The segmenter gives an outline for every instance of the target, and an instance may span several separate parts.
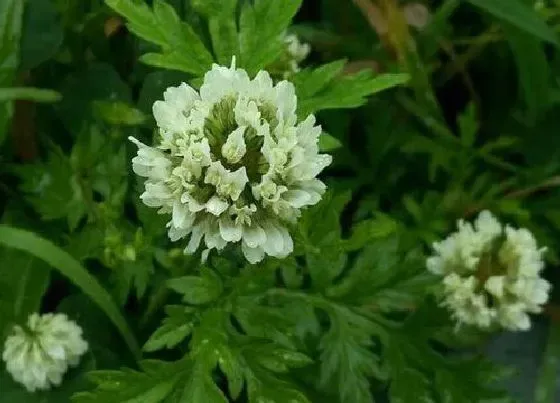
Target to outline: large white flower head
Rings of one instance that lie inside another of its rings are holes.
[[[230,68],[216,65],[206,74],[199,93],[185,83],[166,89],[163,101],[156,101],[152,109],[159,128],[160,140],[156,147],[150,147],[130,138],[139,147],[137,156],[132,160],[134,173],[146,178],[145,191],[140,197],[147,206],[159,208],[159,212],[171,215],[168,234],[172,241],[190,237],[184,252],[193,253],[203,240],[207,249],[222,249],[229,243],[240,243],[245,256],[251,264],[260,261],[266,255],[282,258],[293,252],[293,242],[286,225],[297,221],[301,209],[317,203],[325,190],[325,185],[315,177],[331,162],[331,156],[318,154],[318,140],[321,130],[312,114],[298,124],[296,113],[297,100],[293,84],[283,80],[275,85],[267,72],[261,70],[252,81],[244,70],[235,68],[235,58]]]
[[[16,382],[23,384],[28,391],[45,390],[50,389],[52,385],[60,385],[64,375],[70,366],[76,366],[79,362],[80,358],[88,349],[88,344],[82,337],[82,329],[74,322],[70,320],[63,314],[48,314],[40,315],[35,313],[29,316],[26,326],[14,326],[12,334],[6,339],[2,356],[6,364],[6,368]]]
[[[543,259],[545,248],[538,248],[535,238],[527,229],[515,229],[509,226],[503,226],[489,211],[484,211],[479,214],[473,225],[462,220],[458,221],[458,230],[442,241],[433,244],[434,254],[426,260],[428,270],[443,277],[442,294],[442,305],[448,307],[459,324],[473,325],[482,328],[487,328],[499,326],[511,330],[526,330],[530,328],[529,313],[539,313],[547,300],[551,285],[540,276],[544,266]]]

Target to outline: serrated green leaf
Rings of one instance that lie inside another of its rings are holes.
[[[351,237],[347,240],[344,241],[344,248],[349,251],[361,249],[375,239],[387,237],[397,231],[398,226],[397,222],[390,217],[382,213],[378,213],[375,218],[358,222],[353,228]]]
[[[119,0],[106,0],[106,4],[119,14],[128,19],[127,28],[136,35],[145,40],[159,45],[164,46],[167,44],[164,33],[163,33],[158,25],[158,21],[154,17],[150,8],[145,2],[141,1]]]
[[[129,369],[94,371],[89,374],[91,381],[97,385],[97,389],[90,392],[82,392],[75,395],[71,401],[82,403],[96,403],[100,402],[111,403],[158,403],[163,402],[165,398],[171,394],[176,385],[184,374],[190,367],[187,359],[172,363],[157,361],[145,361],[141,362],[144,372],[133,371]]]
[[[322,289],[331,283],[332,279],[336,277],[342,270],[347,258],[343,250],[343,244],[341,237],[340,214],[351,196],[350,191],[338,194],[329,193],[325,194],[321,202],[304,212],[300,220],[298,239],[295,243],[300,245],[303,249],[300,253],[305,254],[307,266],[310,273],[314,287]]]
[[[369,71],[363,71],[353,75],[344,76],[335,80],[311,97],[299,100],[298,109],[298,114],[301,118],[321,110],[332,109],[354,108],[365,104],[368,96],[387,89],[406,83],[410,77],[406,74],[383,74],[373,77]]]
[[[15,170],[22,180],[20,188],[26,194],[30,203],[44,220],[52,220],[66,218],[71,230],[75,228],[80,219],[87,214],[87,208],[82,191],[76,180],[69,158],[63,154],[60,149],[54,148],[48,155],[46,162],[39,162],[22,166],[17,166]]]
[[[236,15],[237,0],[225,0],[221,1],[213,0],[209,1],[203,0],[194,0],[192,3],[193,8],[208,18],[208,25],[214,53],[218,62],[224,65],[228,65],[232,62],[232,57],[240,55]]]
[[[389,362],[391,382],[389,391],[390,401],[393,403],[407,403],[413,401],[420,403],[434,403],[435,401],[431,392],[429,379],[421,372],[416,369],[410,367],[410,364],[397,343],[390,343],[386,353],[385,359]]]
[[[138,36],[162,47],[162,53],[148,53],[139,59],[145,63],[160,67],[179,70],[200,75],[204,74],[211,66],[213,58],[191,26],[181,20],[172,6],[161,0],[155,0],[152,11],[144,2],[129,0],[106,0],[107,5],[127,19],[127,27]]]
[[[162,324],[150,337],[143,347],[143,351],[151,352],[166,348],[171,349],[181,342],[192,332],[194,321],[192,316],[193,310],[184,306],[167,306],[166,311],[167,315]]]
[[[223,288],[222,284],[218,276],[211,269],[203,269],[201,272],[201,276],[186,276],[172,279],[168,281],[168,286],[175,291],[182,294],[184,301],[190,304],[197,305],[202,305],[213,301],[221,295]]]
[[[296,88],[296,92],[299,99],[305,99],[311,97],[325,88],[330,82],[334,80],[336,76],[340,74],[344,66],[345,62],[344,60],[338,60],[321,66],[315,69],[304,69],[297,73],[291,78]]]
[[[330,325],[329,329],[320,340],[319,348],[321,352],[320,359],[320,377],[319,381],[322,388],[326,389],[333,388],[338,391],[339,398],[342,403],[368,403],[374,401],[370,389],[370,383],[369,378],[379,373],[378,363],[379,359],[371,350],[373,346],[372,338],[375,333],[375,326],[365,318],[358,315],[345,308],[338,306],[331,306],[328,312],[330,320]]]
[[[46,262],[52,267],[68,278],[97,304],[107,315],[120,332],[133,354],[137,357],[139,356],[139,348],[135,338],[126,321],[110,296],[94,277],[70,255],[49,241],[38,236],[31,232],[3,225],[0,225],[0,243],[8,247],[24,251]]]
[[[534,10],[522,1],[518,0],[468,0],[470,3],[497,18],[503,20],[524,31],[536,37],[553,44],[559,45],[557,36],[554,32]]]
[[[239,27],[239,36],[240,56],[239,65],[247,70],[250,74],[254,74],[276,60],[283,51],[284,47],[282,36],[301,4],[301,0],[257,0],[252,3],[245,1],[241,13]]]
[[[62,96],[58,92],[46,89],[42,89],[29,87],[11,87],[7,88],[0,88],[0,102],[3,102],[15,100],[25,100],[39,102],[55,102],[60,100]]]

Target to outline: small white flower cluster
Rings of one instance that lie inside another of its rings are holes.
[[[297,100],[293,84],[283,80],[275,85],[267,72],[261,70],[252,81],[244,70],[235,68],[235,59],[231,68],[216,65],[206,74],[199,93],[185,83],[166,89],[163,101],[155,101],[153,110],[160,134],[160,143],[155,147],[150,147],[131,137],[139,149],[132,161],[134,173],[145,178],[145,191],[140,197],[147,206],[159,208],[159,212],[171,214],[168,234],[172,242],[191,235],[185,253],[194,253],[203,238],[207,248],[206,255],[210,249],[222,250],[228,243],[241,243],[242,251],[249,262],[256,263],[266,255],[283,258],[293,251],[293,242],[285,224],[296,222],[300,214],[300,209],[318,203],[326,187],[316,176],[331,163],[331,156],[318,154],[318,140],[321,130],[312,114],[298,125],[296,114]]]
[[[285,72],[285,77],[297,72],[300,70],[299,64],[306,59],[310,52],[311,48],[309,44],[300,42],[298,36],[294,34],[284,34],[284,42],[286,46],[286,52],[288,60],[288,64],[289,70]]]
[[[427,259],[427,269],[437,275],[443,276],[443,305],[450,309],[458,323],[472,325],[486,329],[497,325],[510,330],[526,330],[530,328],[529,313],[537,313],[542,310],[542,306],[548,299],[551,284],[540,276],[544,266],[542,256],[546,248],[538,248],[535,238],[527,229],[515,229],[509,226],[503,226],[489,211],[484,211],[479,214],[473,225],[462,220],[458,221],[458,230],[442,241],[434,243],[433,247],[435,254]]]
[[[12,333],[6,340],[2,357],[6,364],[6,368],[16,382],[22,383],[29,392],[50,389],[52,385],[60,385],[63,376],[71,366],[76,366],[79,362],[80,358],[88,349],[88,343],[82,339],[82,329],[74,322],[70,320],[63,314],[48,314],[40,315],[36,313],[29,316],[26,326],[14,326]]]

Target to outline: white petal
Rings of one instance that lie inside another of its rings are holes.
[[[186,253],[193,254],[198,248],[200,244],[200,242],[204,234],[202,223],[193,227],[190,240],[185,250]]]
[[[220,233],[222,237],[225,241],[232,242],[236,242],[240,240],[242,236],[242,226],[236,226],[234,221],[229,217],[225,216],[219,219],[219,223]]]
[[[254,225],[248,227],[244,227],[243,232],[243,239],[246,244],[251,248],[255,248],[264,245],[267,239],[265,232],[259,225],[254,224]]]
[[[229,204],[225,201],[221,199],[217,196],[212,196],[206,204],[206,211],[207,211],[216,216],[218,216],[224,212],[229,206]]]
[[[263,225],[266,235],[266,242],[263,246],[265,253],[272,256],[276,256],[281,253],[284,248],[284,238],[281,232],[278,227],[270,222],[265,222]]]
[[[254,264],[260,262],[264,257],[264,253],[263,249],[259,247],[253,248],[249,247],[245,242],[242,242],[242,251],[244,255],[249,262],[249,263]]]
[[[289,190],[282,195],[283,199],[289,202],[292,207],[296,208],[300,208],[309,204],[312,198],[308,192],[301,190]]]

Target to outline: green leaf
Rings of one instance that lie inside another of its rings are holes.
[[[436,279],[425,270],[424,256],[417,250],[412,250],[407,253],[400,250],[397,234],[386,238],[373,240],[359,255],[347,276],[339,283],[333,285],[326,290],[327,295],[334,299],[361,306],[367,306],[377,311],[408,311],[413,308],[424,299]]]
[[[124,102],[98,101],[94,101],[93,106],[95,112],[99,118],[110,124],[115,125],[133,126],[140,125],[146,121],[147,117],[139,110]]]
[[[252,74],[274,62],[284,50],[283,33],[289,25],[301,5],[302,0],[257,0],[253,2],[244,2],[240,17],[239,32],[240,59],[238,64]]]
[[[63,98],[55,107],[58,116],[70,132],[78,134],[85,130],[91,130],[91,124],[95,119],[93,112],[92,103],[95,101],[125,102],[130,104],[131,100],[130,89],[112,66],[96,62],[87,65],[85,69],[75,73],[68,74],[59,88]]]
[[[341,236],[340,215],[343,209],[350,199],[352,193],[348,192],[337,194],[330,192],[323,196],[321,202],[304,212],[300,220],[298,238],[295,243],[303,249],[297,252],[305,255],[308,271],[309,269],[314,289],[324,289],[342,270],[346,261],[346,256],[343,250],[343,243]]]
[[[203,0],[194,0],[192,3],[193,8],[208,18],[208,25],[213,47],[214,53],[218,62],[224,65],[230,65],[233,56],[240,56],[239,45],[239,40],[237,28],[236,13],[237,0],[225,0],[221,1],[213,0],[209,1]]]
[[[139,347],[133,334],[121,313],[108,293],[99,283],[83,266],[70,255],[49,241],[31,232],[3,225],[0,225],[0,243],[8,247],[24,251],[44,261],[69,279],[95,302],[107,315],[120,332],[128,346],[135,356],[139,357]]]
[[[201,269],[201,276],[186,276],[172,279],[168,281],[168,286],[175,291],[183,295],[183,300],[189,304],[198,305],[206,304],[215,300],[221,295],[223,288],[220,278],[210,269]]]
[[[560,327],[557,323],[551,322],[549,330],[547,346],[542,356],[542,363],[539,371],[539,375],[535,391],[535,403],[553,403],[557,402],[557,376],[560,365]]]
[[[162,324],[150,337],[143,347],[143,351],[151,352],[166,348],[170,349],[174,347],[185,339],[192,331],[194,323],[193,314],[193,309],[185,306],[167,306],[166,311],[167,315]]]
[[[315,69],[304,69],[297,73],[291,78],[295,86],[298,98],[303,99],[310,98],[322,90],[341,73],[345,63],[345,60],[339,60],[321,66]]]
[[[2,256],[2,264],[0,267],[0,342],[1,344],[7,331],[11,330],[6,327],[10,324],[21,324],[25,322],[30,314],[40,311],[41,303],[42,298],[49,284],[50,274],[50,270],[42,261],[22,252],[12,249],[0,247],[0,252]]]
[[[319,148],[321,152],[326,152],[334,150],[339,148],[342,147],[342,144],[338,139],[331,135],[325,132],[324,132],[320,135],[319,140]]]
[[[90,392],[82,392],[75,395],[72,400],[78,403],[160,403],[169,396],[186,371],[190,368],[189,362],[185,360],[170,363],[161,361],[147,360],[141,362],[141,366],[144,372],[140,372],[129,369],[115,370],[94,371],[89,374],[91,381],[97,385],[97,389]]]
[[[558,45],[558,39],[555,33],[544,21],[535,10],[520,0],[467,0],[472,4],[499,19],[507,22],[525,32],[545,41]]]
[[[20,53],[20,40],[22,25],[22,20],[25,0],[5,0],[0,3],[0,87],[11,86],[19,63]],[[9,122],[13,112],[12,102],[0,104],[0,145],[4,142]]]
[[[332,305],[328,311],[330,322],[329,329],[320,340],[319,348],[321,352],[320,361],[320,377],[319,381],[322,388],[329,390],[331,388],[337,390],[342,403],[371,403],[373,399],[370,389],[369,378],[379,373],[378,363],[379,359],[372,351],[373,343],[372,337],[376,332],[375,326],[368,320],[344,307]]]
[[[426,376],[421,372],[413,368],[409,368],[410,364],[397,343],[390,343],[386,353],[385,357],[389,363],[391,380],[389,392],[390,401],[394,403],[406,403],[414,401],[420,403],[434,403],[435,401],[430,390],[430,383]]]
[[[360,249],[367,245],[374,240],[380,238],[384,238],[396,232],[398,226],[397,222],[390,217],[382,213],[378,213],[375,218],[358,222],[352,229],[352,234],[350,238],[344,241],[344,248],[349,251],[352,251]]]
[[[33,69],[42,63],[52,58],[57,52],[63,42],[63,32],[59,14],[54,5],[52,0],[29,0],[24,15],[21,42],[21,62],[20,69],[24,71]]]
[[[159,45],[162,49],[160,54],[150,53],[141,57],[142,62],[159,67],[179,70],[200,75],[204,74],[211,66],[213,58],[191,26],[180,20],[173,7],[162,0],[154,0],[153,11],[144,2],[129,0],[106,0],[106,4],[118,13],[127,19],[127,26],[134,34],[147,41]]]
[[[475,142],[476,135],[479,129],[479,124],[477,118],[476,111],[474,103],[469,103],[465,109],[459,116],[457,120],[462,144],[466,147],[473,147]]]
[[[10,87],[8,88],[0,88],[0,102],[3,102],[15,100],[26,100],[38,102],[55,102],[60,100],[61,96],[58,92],[50,90],[28,87]]]
[[[505,23],[503,28],[513,53],[518,71],[519,85],[529,112],[529,116],[534,120],[538,119],[539,114],[546,105],[546,101],[549,97],[550,86],[549,85],[550,73],[547,59],[542,42],[522,31]]]
[[[373,77],[369,71],[366,70],[356,74],[345,76],[335,80],[318,92],[307,98],[298,99],[298,114],[301,118],[321,110],[331,109],[354,108],[365,104],[369,95],[406,83],[408,80],[408,75],[404,74],[383,74]]]

